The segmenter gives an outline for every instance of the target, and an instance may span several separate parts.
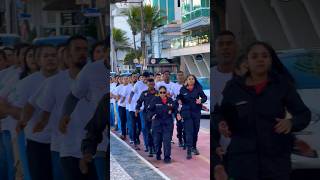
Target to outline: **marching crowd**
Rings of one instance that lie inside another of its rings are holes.
[[[202,87],[194,75],[189,75],[185,76],[184,72],[180,71],[177,74],[177,83],[170,81],[170,71],[155,74],[146,72],[139,75],[138,73],[114,75],[110,80],[110,113],[110,125],[113,126],[115,131],[119,131],[121,140],[129,139],[130,143],[134,146],[136,150],[140,150],[140,133],[143,137],[144,152],[149,152],[149,158],[155,154],[157,160],[161,160],[163,151],[163,159],[165,163],[171,163],[171,147],[174,128],[174,120],[176,120],[177,137],[179,141],[179,146],[187,151],[186,159],[192,159],[192,154],[199,155],[199,151],[197,147],[198,134],[200,126],[201,110],[207,108],[201,104],[206,102],[207,98],[203,91]]]
[[[0,180],[7,180],[21,179],[28,180],[79,180],[83,179],[102,180],[106,179],[106,160],[108,148],[108,129],[103,114],[107,113],[105,108],[107,91],[106,75],[109,69],[108,55],[108,49],[105,42],[98,42],[93,47],[89,47],[87,37],[79,36],[71,36],[67,43],[59,46],[47,45],[18,44],[13,47],[4,47],[0,52],[0,116],[1,120],[0,141]],[[99,134],[94,133],[98,129]]]

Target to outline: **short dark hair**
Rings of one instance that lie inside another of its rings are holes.
[[[177,74],[181,73],[185,73],[183,71],[179,70],[177,73]]]
[[[88,40],[85,36],[79,35],[75,35],[73,36],[72,36],[68,39],[67,43],[67,47],[71,48],[70,47],[72,42],[76,40],[82,40],[88,42]]]
[[[165,89],[167,92],[167,88],[165,86],[161,86],[160,85],[159,90],[161,89]]]
[[[167,70],[162,73],[164,74],[168,72],[170,75],[170,71]]]
[[[157,73],[156,76],[161,76],[161,73]]]
[[[232,36],[235,40],[236,38],[236,37],[233,32],[232,32],[228,30],[223,30],[225,31],[221,31],[220,34],[219,32],[216,38],[217,39],[222,36]]]
[[[147,82],[154,82],[154,79],[150,78],[150,80],[149,78]]]

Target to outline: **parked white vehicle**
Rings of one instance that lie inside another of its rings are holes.
[[[307,128],[300,132],[296,133],[296,138],[301,140],[305,142],[307,149],[311,150],[307,153],[302,153],[296,150],[292,155],[292,166],[294,170],[316,169],[320,169],[320,157],[319,159],[320,151],[320,105],[319,107],[320,99],[320,49],[300,49],[294,50],[282,51],[278,53],[279,57],[294,78],[297,89],[304,103],[308,106],[312,113],[312,118],[311,122]]]

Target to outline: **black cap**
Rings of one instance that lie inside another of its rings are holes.
[[[150,73],[149,75],[149,72],[144,72],[142,75],[142,76],[147,77],[149,77]]]
[[[154,79],[148,79],[147,83],[148,82],[154,82]]]

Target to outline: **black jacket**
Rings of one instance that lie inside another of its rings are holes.
[[[109,115],[109,100],[110,95],[106,94],[101,100],[99,103],[95,113],[93,117],[86,126],[85,128],[87,131],[86,137],[82,140],[82,144],[81,147],[82,153],[89,153],[93,155],[96,153],[97,148],[98,144],[102,142],[103,136],[103,132],[106,128],[109,129],[109,123],[108,125],[109,119],[108,121]]]
[[[232,159],[236,157],[254,155],[255,161],[259,164],[252,164],[253,168],[258,168],[262,176],[273,175],[280,173],[286,173],[290,172],[291,161],[290,157],[293,145],[293,134],[278,134],[273,130],[277,122],[275,118],[284,118],[286,110],[293,115],[292,124],[292,132],[300,131],[307,127],[311,119],[311,112],[304,104],[292,83],[286,78],[274,73],[269,75],[269,81],[261,94],[257,95],[255,90],[245,85],[245,77],[241,78],[240,77],[234,78],[228,82],[223,92],[223,99],[218,112],[214,114],[213,131],[213,151],[219,146],[219,141],[220,135],[218,131],[218,122],[224,119],[228,124],[232,133],[231,142],[227,150],[227,155],[228,159]],[[214,166],[222,162],[214,152],[213,160]],[[234,162],[228,162],[231,170]]]
[[[155,119],[152,120],[152,129],[154,129],[157,127],[161,128],[161,126],[169,126],[173,125],[173,116],[171,115],[175,114],[177,107],[176,103],[170,98],[169,97],[166,104],[163,104],[161,97],[160,97],[158,96],[154,98],[149,107],[149,109],[151,117],[155,116]],[[169,110],[171,110],[171,114],[169,114]]]
[[[139,109],[143,106],[141,105],[144,104],[144,108],[143,112],[144,112],[147,119],[148,120],[150,120],[150,112],[148,112],[149,107],[151,103],[155,97],[158,93],[158,91],[154,89],[153,91],[148,91],[150,90],[143,91],[139,98],[137,102],[136,109],[137,110],[141,110]]]
[[[194,89],[191,91],[188,90],[186,86],[183,86],[180,90],[180,92],[178,96],[177,95],[177,100],[181,100],[183,105],[181,110],[183,114],[184,111],[191,111],[195,112],[200,113],[202,108],[202,104],[196,104],[196,98],[197,100],[200,96],[202,98],[201,101],[201,103],[203,103],[207,101],[207,97],[204,92],[200,86],[194,86]]]

